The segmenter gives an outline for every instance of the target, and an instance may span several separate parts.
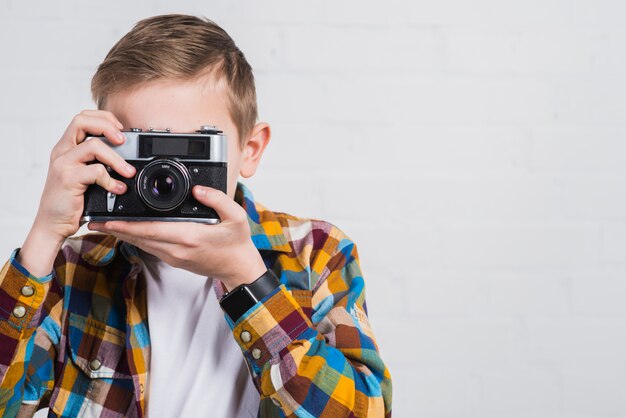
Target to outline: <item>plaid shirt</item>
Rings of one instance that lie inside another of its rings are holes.
[[[137,248],[108,234],[88,233],[65,241],[55,260],[52,274],[36,278],[15,260],[16,248],[0,272],[0,411],[3,417],[32,416],[38,408],[50,407],[50,416],[73,417],[144,417],[146,402],[146,384],[149,372],[150,342],[145,283]],[[303,219],[269,210],[254,200],[252,194],[242,183],[238,183],[235,199],[247,212],[253,241],[267,265],[280,279],[281,285],[234,323],[225,317],[248,365],[251,376],[260,394],[259,416],[339,417],[343,416],[378,417],[391,416],[391,380],[389,372],[381,358],[367,316],[363,281],[355,244],[335,226],[321,220]],[[216,280],[216,294],[221,298],[226,288]]]

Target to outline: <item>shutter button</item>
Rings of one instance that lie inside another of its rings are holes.
[[[24,306],[16,306],[13,310],[12,312],[15,317],[17,318],[21,318],[25,316],[26,312],[26,310]]]
[[[34,293],[34,289],[32,286],[26,285],[24,286],[23,286],[21,290],[21,294],[26,297],[32,296]]]
[[[102,365],[101,361],[96,358],[96,359],[91,360],[89,364],[89,368],[93,371],[97,371],[101,366]]]
[[[243,331],[240,335],[241,340],[245,343],[249,343],[251,340],[251,333],[247,331]]]

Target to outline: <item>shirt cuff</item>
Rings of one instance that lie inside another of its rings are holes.
[[[235,338],[246,358],[256,374],[260,374],[263,368],[267,365],[275,364],[280,361],[281,352],[303,333],[312,328],[312,324],[309,319],[293,296],[287,290],[283,283],[248,311],[234,324],[230,323]]]
[[[5,264],[0,273],[0,328],[5,332],[15,333],[20,333],[25,326],[30,323],[43,301],[46,293],[46,289],[53,276],[53,272],[43,277],[38,277],[34,276],[23,266],[17,261],[16,256],[21,248],[17,248],[12,253],[9,260]]]
[[[40,283],[45,283],[49,282],[52,278],[54,272],[52,272],[45,276],[37,277],[31,274],[23,265],[18,262],[16,258],[21,248],[17,248],[13,250],[13,251],[10,257],[10,261],[12,266],[16,268],[21,274],[25,276],[30,280]]]

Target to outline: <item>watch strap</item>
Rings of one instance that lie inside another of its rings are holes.
[[[252,283],[243,285],[248,288],[248,289],[257,300],[257,301],[261,300],[279,286],[280,282],[272,270],[268,269],[267,271]]]
[[[269,269],[253,282],[240,285],[233,289],[222,297],[219,303],[226,314],[235,322],[252,307],[259,301],[266,297],[280,285],[280,282],[272,270]]]

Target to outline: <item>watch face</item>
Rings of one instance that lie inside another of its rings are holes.
[[[220,305],[234,323],[258,302],[266,297],[273,292],[276,288],[280,286],[280,282],[276,276],[271,270],[267,270],[266,272],[253,282],[245,285],[238,286],[220,300]]]
[[[233,322],[235,322],[257,303],[257,300],[244,285],[235,289],[230,293],[223,297],[220,304],[224,311],[226,312]]]

